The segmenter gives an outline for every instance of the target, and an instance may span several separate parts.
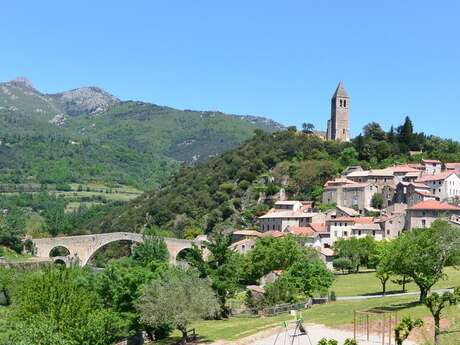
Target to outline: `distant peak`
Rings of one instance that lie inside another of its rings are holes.
[[[13,80],[12,81],[13,83],[22,84],[27,87],[29,88],[33,88],[33,85],[31,81],[27,78],[23,76],[20,76]]]

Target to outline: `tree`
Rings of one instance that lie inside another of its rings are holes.
[[[317,253],[313,249],[300,246],[294,236],[286,236],[281,238],[267,237],[258,239],[254,249],[244,256],[244,271],[246,283],[256,283],[259,278],[268,273],[274,270],[286,270],[297,262],[305,262],[311,259],[317,258]]]
[[[187,328],[192,322],[209,317],[215,316],[219,312],[220,307],[209,281],[200,278],[192,272],[179,269],[170,269],[161,279],[153,281],[146,286],[143,294],[137,306],[142,321],[154,328],[166,324],[170,325],[172,328],[177,329],[182,332],[182,344],[186,344]]]
[[[378,209],[382,209],[383,208],[384,200],[383,195],[380,193],[374,193],[371,199],[371,206],[374,208]]]
[[[343,274],[347,270],[349,274],[353,267],[351,260],[347,258],[338,258],[333,261],[333,265],[334,269],[342,271]]]
[[[406,116],[405,120],[403,125],[398,128],[398,136],[399,142],[405,144],[410,149],[412,148],[413,142],[413,126],[412,122],[408,116]]]
[[[441,314],[442,310],[449,306],[456,305],[460,303],[460,287],[458,287],[452,292],[449,291],[445,292],[441,295],[435,292],[425,298],[423,302],[429,309],[433,317],[434,321],[434,344],[439,345],[441,332],[440,326]]]
[[[394,273],[400,275],[405,275],[413,280],[419,288],[420,292],[420,302],[423,302],[429,291],[436,282],[444,277],[444,268],[446,264],[453,256],[458,255],[460,248],[460,240],[458,234],[458,230],[450,226],[448,222],[441,220],[436,220],[429,229],[415,229],[400,236],[392,242],[392,250],[391,266]]]
[[[0,246],[5,246],[19,253],[22,249],[22,239],[21,239],[24,234],[25,224],[25,218],[23,212],[18,208],[14,208],[16,209],[11,210],[5,215],[0,215]]]
[[[169,259],[169,252],[167,247],[164,241],[161,237],[157,236],[144,236],[144,242],[141,244],[135,246],[132,255],[133,260],[137,262],[142,265],[146,265],[154,261],[163,262],[167,262]]]
[[[353,237],[348,239],[342,238],[335,243],[334,248],[337,258],[346,258],[350,260],[353,268],[355,272],[359,271],[360,266],[364,265],[368,265],[369,259],[375,250],[375,241],[372,236],[368,236],[360,239]]]
[[[309,134],[313,133],[313,132],[315,128],[315,126],[311,123],[303,123],[302,126],[302,132],[305,133]]]
[[[293,281],[298,290],[308,297],[312,297],[314,293],[319,293],[323,295],[327,294],[327,290],[331,287],[334,279],[334,275],[326,266],[321,260],[311,260],[306,262],[296,262],[286,271],[286,278]]]
[[[386,135],[385,131],[381,128],[380,124],[379,124],[375,122],[372,122],[364,126],[363,130],[364,134],[364,138],[365,137],[372,139],[376,141],[381,141],[385,140],[386,136]]]
[[[403,275],[396,278],[391,281],[396,284],[401,286],[402,288],[402,292],[405,293],[406,291],[406,285],[411,282],[413,281],[408,277],[405,275]]]
[[[401,321],[395,328],[394,333],[395,331],[395,337],[396,345],[402,345],[405,340],[409,337],[411,331],[415,328],[421,327],[423,325],[423,321],[420,319],[413,320],[410,316],[405,316]]]
[[[154,279],[158,279],[161,273],[167,270],[167,263],[161,263],[157,261],[150,262],[147,267],[130,258],[126,258],[111,263],[96,276],[95,289],[103,306],[112,310],[118,314],[122,315],[127,323],[128,330],[136,333],[142,330],[146,331],[150,340],[158,339],[166,335],[170,330],[165,324],[163,327],[153,328],[146,325],[140,321],[136,306],[142,293],[143,286]]]
[[[12,303],[12,291],[15,284],[15,271],[12,269],[8,268],[0,267],[0,293],[3,294],[4,299],[4,303],[7,307],[8,306]]]
[[[120,316],[111,310],[103,309],[98,300],[98,296],[90,287],[91,273],[78,268],[63,269],[55,268],[48,268],[41,271],[27,273],[18,286],[17,291],[14,295],[14,302],[12,306],[12,312],[8,320],[11,325],[15,325],[19,321],[37,325],[44,332],[60,334],[63,338],[68,340],[66,344],[85,344],[110,345],[126,333],[126,323]],[[13,339],[17,338],[22,339],[25,329],[11,326],[14,331],[8,335]],[[42,344],[37,338],[26,344]]]
[[[358,163],[358,159],[359,155],[355,148],[353,147],[348,147],[344,149],[343,150],[340,156],[340,161],[342,165],[346,166],[357,165]]]
[[[391,246],[389,242],[382,241],[377,243],[376,248],[376,252],[372,255],[371,259],[372,263],[376,268],[376,275],[381,283],[382,287],[382,294],[386,296],[386,285],[392,273],[392,269],[391,262],[392,255]]]

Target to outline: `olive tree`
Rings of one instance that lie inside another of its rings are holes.
[[[460,286],[453,291],[447,291],[442,294],[439,294],[435,292],[425,298],[423,302],[429,309],[433,317],[434,321],[434,345],[440,345],[440,333],[441,335],[440,324],[441,314],[442,310],[449,306],[459,304],[460,302]]]
[[[412,330],[415,328],[421,327],[423,325],[423,321],[421,319],[417,319],[413,320],[410,316],[405,316],[401,321],[395,328],[394,333],[395,331],[395,339],[396,345],[402,345],[404,341],[408,338]]]
[[[182,343],[186,344],[187,328],[192,322],[209,317],[214,316],[219,313],[220,306],[208,280],[199,278],[195,272],[178,269],[171,269],[162,276],[161,279],[155,280],[146,286],[144,291],[137,306],[142,322],[154,328],[160,327],[164,325],[168,325],[182,332]]]
[[[391,269],[395,274],[411,278],[418,285],[420,292],[420,302],[423,302],[429,291],[438,281],[444,277],[444,268],[449,261],[453,256],[458,255],[460,248],[460,241],[459,230],[451,226],[445,221],[437,220],[429,229],[415,229],[402,235],[392,242],[391,249],[391,259],[389,262]]]

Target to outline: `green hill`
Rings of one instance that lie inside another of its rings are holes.
[[[238,145],[252,136],[255,129],[270,131],[279,130],[282,126],[270,120],[258,117],[229,115],[218,112],[184,111],[142,102],[122,101],[97,87],[87,87],[55,94],[44,94],[37,90],[23,77],[10,82],[0,83],[0,184],[52,184],[97,182],[109,185],[129,185],[146,190],[154,187],[163,182],[176,171],[182,162],[193,163],[204,161]]]
[[[460,143],[414,132],[410,119],[406,118],[404,125],[385,133],[376,122],[365,126],[363,133],[348,143],[342,143],[322,140],[314,135],[290,130],[273,133],[258,131],[256,135],[237,148],[196,166],[183,168],[160,188],[146,193],[122,206],[111,210],[103,217],[99,216],[81,224],[79,229],[85,232],[140,231],[146,227],[152,227],[173,231],[176,236],[181,237],[191,236],[202,231],[209,232],[219,229],[252,227],[256,225],[256,217],[269,209],[277,192],[283,188],[289,198],[320,200],[325,181],[338,174],[347,166],[360,164],[364,168],[382,168],[394,164],[419,161],[423,157],[437,158],[445,162],[460,160]],[[415,156],[409,153],[414,149],[425,153]]]

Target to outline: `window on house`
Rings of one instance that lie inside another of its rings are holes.
[[[245,245],[242,245],[241,248],[244,249],[245,249]]]
[[[372,232],[373,236],[375,236],[376,232],[374,229]]]
[[[348,236],[348,231],[344,231],[343,233],[345,238],[346,237]]]
[[[387,235],[390,235],[390,230],[387,230]]]
[[[426,226],[426,221],[424,218],[422,221],[422,227],[425,228]]]
[[[359,230],[358,233],[358,235],[361,235],[361,230]]]

